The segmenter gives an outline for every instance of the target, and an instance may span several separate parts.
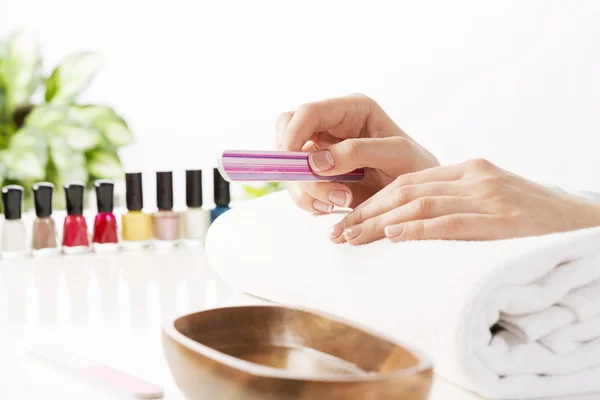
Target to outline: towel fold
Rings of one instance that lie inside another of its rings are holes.
[[[436,373],[457,384],[491,398],[505,399],[550,397],[600,392],[600,228],[544,236],[485,242],[443,241],[419,241],[394,244],[384,240],[362,246],[336,245],[327,239],[327,228],[342,218],[343,212],[320,216],[312,216],[297,209],[283,192],[254,201],[245,207],[233,210],[221,216],[210,229],[207,239],[207,252],[210,264],[226,281],[243,291],[272,301],[317,309],[352,319],[425,350],[433,358]]]

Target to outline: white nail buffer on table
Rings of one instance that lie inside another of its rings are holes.
[[[154,399],[163,398],[163,389],[156,385],[113,368],[87,359],[79,355],[69,352],[58,346],[48,345],[37,345],[27,347],[27,351],[28,355],[37,360],[50,364],[55,368],[62,372],[72,376],[85,383],[92,385],[120,396],[139,399]]]

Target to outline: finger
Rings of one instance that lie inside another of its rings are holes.
[[[346,217],[331,228],[331,232],[341,233],[344,229],[362,222],[367,219],[413,200],[419,197],[427,196],[453,195],[458,196],[468,195],[464,189],[464,185],[456,182],[462,175],[462,169],[457,166],[447,166],[443,167],[437,167],[414,173],[404,174],[372,196],[366,199],[353,209]]]
[[[308,141],[307,143],[303,145],[302,150],[304,152],[311,152],[318,151],[318,148],[316,143],[312,141]]]
[[[276,149],[281,150],[281,146],[283,146],[283,134],[294,114],[295,113],[290,111],[280,114],[276,121],[275,127],[276,129]]]
[[[445,166],[436,167],[416,172],[404,174],[395,179],[396,180],[385,187],[355,208],[355,211],[361,208],[367,207],[373,203],[381,202],[384,197],[388,196],[394,191],[403,186],[419,185],[421,184],[437,182],[453,182],[459,180],[464,174],[466,170],[465,166],[461,164]]]
[[[478,212],[475,203],[466,197],[446,196],[439,196],[437,197],[424,197],[418,198],[403,206],[392,209],[387,212],[365,220],[364,222],[351,226],[344,230],[343,235],[345,240],[354,245],[358,245],[367,243],[384,238],[386,235],[385,229],[389,226],[396,226],[401,223],[418,220],[434,218],[446,215],[470,213]]]
[[[390,241],[395,242],[414,240],[439,239],[442,240],[492,240],[510,237],[510,231],[505,221],[496,216],[481,214],[453,214],[431,219],[419,220],[407,222],[397,225],[388,226],[385,230],[386,236]]]
[[[332,135],[327,132],[317,132],[311,137],[311,141],[314,142],[318,149],[324,149],[338,143],[345,139],[340,139]]]
[[[310,139],[315,132],[329,131],[335,133],[337,137],[346,138],[358,137],[365,122],[375,103],[367,97],[354,95],[339,98],[304,104],[295,111],[284,132],[282,140],[285,150],[292,151],[297,151],[301,149],[303,144]]]
[[[332,182],[327,182],[311,183],[303,182],[298,184],[298,187],[312,197],[322,203],[324,203],[328,206],[336,206],[346,208],[352,203],[352,193],[350,189],[342,183]],[[325,211],[323,210],[317,209],[320,211]],[[320,206],[324,208],[321,204]]]
[[[302,189],[297,187],[297,185],[290,185],[290,188],[288,190],[293,200],[299,208],[305,211],[315,214],[323,214],[331,212],[333,209],[333,205],[325,203],[321,201],[316,199]]]
[[[308,158],[312,170],[320,175],[327,176],[336,175],[350,172],[358,168],[368,167],[388,171],[401,171],[408,167],[413,157],[412,145],[408,139],[401,137],[390,137],[386,138],[368,138],[348,139],[330,146],[325,149],[311,153]]]
[[[329,213],[333,210],[334,206],[347,207],[352,201],[352,192],[345,185],[338,183],[329,182],[325,183],[300,183],[290,184],[288,190],[295,203],[302,209],[309,212],[317,214]]]
[[[409,185],[397,187],[383,195],[378,197],[377,201],[368,201],[357,207],[341,221],[345,228],[356,225],[368,220],[410,203],[418,211],[427,205],[423,199],[436,196],[456,196],[461,197],[469,195],[464,189],[464,184],[457,182],[432,182],[419,185]]]
[[[315,206],[319,208],[327,210],[329,207],[321,207],[320,203],[315,203],[316,199],[315,199],[303,190],[295,183],[289,183],[288,186],[288,191],[292,199],[297,206],[303,210],[312,213],[316,213],[321,214],[329,211],[319,211]],[[333,206],[330,207],[333,209]]]

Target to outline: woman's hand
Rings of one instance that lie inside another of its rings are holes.
[[[488,240],[538,235],[573,230],[600,225],[600,206],[581,199],[558,193],[501,169],[485,160],[475,159],[457,165],[440,167],[403,175],[352,211],[339,223],[330,228],[329,236],[336,243],[346,241],[354,245],[364,244],[386,237],[393,242],[427,239]]]
[[[281,114],[276,123],[277,149],[291,151],[310,151],[309,161],[314,172],[324,176],[335,175],[350,172],[357,168],[365,168],[365,176],[361,182],[345,184],[334,182],[307,183],[303,182],[289,184],[288,189],[296,204],[306,211],[317,213],[326,213],[333,210],[333,206],[354,207],[366,200],[390,183],[397,177],[408,172],[418,171],[440,165],[435,157],[406,134],[395,124],[375,101],[363,95],[351,95],[345,97],[305,104],[295,111]]]

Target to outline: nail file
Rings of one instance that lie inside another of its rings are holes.
[[[87,359],[77,354],[68,351],[59,346],[47,345],[36,345],[27,347],[27,352],[29,356],[79,380],[83,382],[94,386],[123,398],[148,399],[156,399],[163,398],[163,389],[156,385],[113,368]]]
[[[299,181],[322,182],[334,181],[341,182],[356,182],[362,180],[364,176],[364,169],[358,169],[344,174],[332,176],[321,176],[313,172],[310,166],[308,158],[311,153],[305,152],[261,151],[239,150],[226,150],[218,160],[218,169],[224,179],[230,182],[245,181],[276,182],[288,182]]]

